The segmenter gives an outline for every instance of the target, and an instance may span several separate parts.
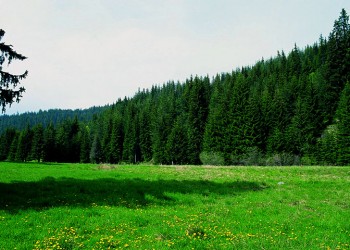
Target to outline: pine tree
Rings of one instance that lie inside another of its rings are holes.
[[[327,64],[328,68],[327,75],[327,79],[331,87],[332,92],[333,96],[333,101],[337,102],[340,94],[346,82],[350,80],[350,30],[349,17],[344,9],[342,9],[340,16],[335,22],[331,33],[329,37],[328,48],[328,53]]]
[[[286,129],[285,138],[286,148],[285,146],[285,151],[289,152],[295,155],[301,155],[304,150],[304,148],[308,143],[309,134],[308,133],[308,126],[310,126],[310,122],[308,118],[310,112],[312,112],[308,106],[306,101],[304,101],[299,97],[296,103],[296,113],[292,119],[291,122]]]
[[[229,154],[233,164],[239,163],[240,158],[252,144],[251,145],[252,138],[250,129],[248,126],[249,119],[247,119],[247,111],[249,96],[249,91],[250,87],[246,77],[244,73],[238,72],[232,80],[230,93],[229,106],[227,113],[228,119],[228,127],[226,131],[225,137],[227,141],[225,144],[225,150],[226,154]]]
[[[338,146],[339,146],[337,163],[340,165],[346,165],[350,164],[350,83],[347,82],[341,94],[339,103],[336,114],[336,119],[338,130]]]
[[[43,161],[46,162],[52,162],[57,161],[56,142],[56,131],[52,123],[50,123],[44,130],[44,134]]]
[[[123,151],[122,156],[123,154],[123,160],[130,163],[135,163],[139,161],[140,159],[139,151],[137,149],[139,148],[138,141],[138,133],[137,124],[138,124],[136,112],[136,108],[134,102],[129,102],[126,108],[125,117],[124,128],[122,129],[126,132],[124,132]]]
[[[339,148],[338,137],[339,133],[337,125],[332,124],[334,125],[329,125],[325,130],[322,135],[319,139],[317,143],[317,150],[316,157],[319,164],[328,165],[337,165],[337,161],[339,152]]]
[[[274,112],[273,114],[272,103],[272,96],[271,92],[273,91],[272,89],[270,93],[268,86],[264,86],[264,89],[262,90],[261,97],[261,113],[262,119],[261,130],[261,137],[260,146],[262,151],[266,153],[267,152],[268,140],[269,136],[272,132],[274,119],[273,118]]]
[[[28,126],[27,127],[27,128],[21,132],[19,136],[17,149],[16,153],[15,160],[19,162],[25,162],[32,159],[30,159],[30,154],[32,145],[33,133],[32,129]]]
[[[5,71],[4,72],[2,67],[3,63],[7,60],[8,65],[14,60],[23,60],[27,58],[13,50],[11,45],[8,45],[4,43],[0,43],[0,106],[2,106],[2,111],[4,112],[7,104],[11,105],[14,101],[19,102],[25,89],[24,87],[16,88],[20,83],[20,81],[27,77],[28,71],[20,75],[13,75]],[[0,42],[6,32],[0,28]]]
[[[101,163],[103,158],[102,152],[101,141],[99,133],[97,132],[94,136],[94,137],[91,148],[89,158],[91,163]]]
[[[90,152],[91,148],[90,135],[90,130],[89,126],[85,125],[86,126],[82,125],[83,126],[80,126],[79,134],[80,148],[80,162],[82,163],[86,163],[90,162]]]
[[[11,162],[17,161],[16,160],[16,154],[18,146],[19,137],[19,133],[17,132],[14,137],[10,146],[8,155],[7,160]]]
[[[210,91],[210,82],[208,76],[202,79],[196,76],[193,80],[192,77],[187,83],[187,88],[185,94],[188,104],[188,129],[189,145],[188,149],[189,159],[191,164],[201,164],[199,156],[202,149],[203,138],[209,109]]]
[[[211,96],[209,108],[208,119],[206,123],[205,131],[203,139],[203,151],[209,153],[223,153],[224,151],[225,139],[224,135],[227,128],[228,121],[227,120],[227,115],[225,115],[228,109],[228,104],[225,98],[224,85],[224,79],[230,80],[230,76],[228,75],[217,75],[214,80],[213,85],[213,92]]]
[[[112,129],[113,124],[112,117],[113,110],[111,110],[105,113],[104,113],[100,120],[97,123],[98,128],[96,132],[97,134],[98,132],[98,147],[99,145],[101,151],[98,155],[98,159],[103,162],[110,162],[111,157],[110,152],[111,154],[110,148]]]
[[[264,119],[264,117],[262,111],[261,94],[257,89],[253,91],[251,91],[246,108],[245,115],[245,122],[247,126],[247,129],[248,133],[251,137],[251,146],[258,147],[260,150],[265,151],[266,139]]]
[[[152,136],[151,117],[152,111],[151,100],[150,98],[146,100],[145,99],[145,103],[143,103],[143,107],[141,107],[139,115],[138,124],[140,136],[139,137],[139,141],[141,153],[141,161],[145,161],[147,162],[151,160],[152,158]],[[141,103],[140,106],[142,105]]]
[[[123,143],[124,139],[123,126],[123,119],[122,115],[118,110],[114,115],[113,121],[111,138],[110,147],[110,154],[111,156],[110,163],[118,163],[122,161],[123,151]]]
[[[269,155],[273,155],[279,153],[285,152],[285,145],[286,147],[285,137],[282,131],[277,127],[276,126],[269,136],[267,140],[267,154]]]
[[[170,82],[163,87],[162,92],[158,93],[157,99],[155,102],[155,107],[152,115],[152,141],[153,159],[155,163],[160,164],[170,164],[169,160],[169,156],[167,154],[166,145],[173,126],[174,122],[176,118],[176,112],[175,97],[176,99],[175,90],[176,90],[174,82]]]
[[[69,162],[80,162],[80,155],[81,151],[80,146],[81,145],[79,135],[80,128],[80,124],[78,120],[77,116],[75,116],[71,124],[71,129],[69,134],[69,138],[71,138],[69,150],[70,152],[70,157]]]
[[[14,139],[17,133],[17,132],[15,129],[11,128],[7,128],[5,132],[1,135],[0,140],[0,161],[3,161],[7,159],[11,146],[12,142]]]
[[[73,120],[69,119],[65,121],[58,126],[56,136],[56,150],[58,156],[57,159],[58,162],[80,162],[80,144],[78,135],[79,131],[79,123],[76,116]]]
[[[287,72],[289,79],[294,76],[296,76],[300,75],[301,71],[302,68],[300,52],[298,48],[295,44],[293,49],[289,55],[288,54],[287,63]]]
[[[188,153],[189,142],[188,137],[188,130],[186,126],[185,116],[183,115],[178,117],[174,124],[170,134],[169,133],[167,144],[166,142],[166,147],[168,159],[168,162],[172,164],[177,164],[181,165],[188,164],[190,161]]]
[[[31,152],[31,157],[33,160],[37,160],[39,162],[43,159],[44,149],[44,130],[42,125],[40,123],[33,128],[33,138]]]

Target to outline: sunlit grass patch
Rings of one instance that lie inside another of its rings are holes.
[[[98,166],[89,164],[56,164],[50,165],[1,163],[0,168],[0,249],[176,249],[349,249],[350,237],[349,217],[350,195],[350,167],[220,167],[213,168],[194,166],[163,167],[159,166],[129,166],[121,165],[107,171],[99,171]]]

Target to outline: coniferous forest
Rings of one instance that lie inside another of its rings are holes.
[[[205,76],[192,76],[183,82],[167,82],[161,86],[155,85],[150,89],[140,90],[131,98],[120,99],[115,103],[98,110],[90,109],[85,116],[63,116],[65,119],[57,119],[63,112],[52,113],[44,119],[38,119],[39,114],[35,113],[15,116],[4,116],[0,119],[15,119],[10,123],[2,123],[0,142],[0,160],[25,162],[25,161],[101,163],[136,163],[145,162],[159,164],[201,164],[224,165],[350,165],[350,30],[349,17],[344,9],[334,24],[333,29],[327,38],[321,36],[317,42],[302,49],[296,45],[288,54],[280,50],[274,58],[258,60],[254,65],[235,69],[231,72],[219,74],[213,77]]]

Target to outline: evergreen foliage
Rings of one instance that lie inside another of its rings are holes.
[[[6,60],[9,66],[13,60],[23,60],[27,58],[13,50],[12,45],[8,45],[1,42],[0,45],[0,106],[2,106],[3,113],[6,109],[6,105],[11,105],[14,101],[19,102],[22,96],[22,93],[25,92],[25,88],[21,87],[17,88],[20,83],[20,81],[26,78],[29,72],[27,71],[20,75],[14,75],[8,72],[4,71],[2,65]],[[6,32],[0,28],[0,42]]]
[[[43,127],[40,123],[33,128],[33,136],[31,150],[31,159],[35,160],[39,162],[43,159],[44,145],[44,132]]]
[[[17,131],[16,130],[12,128],[8,128],[0,137],[0,160],[2,161],[7,160],[7,158],[10,152],[11,146],[12,143],[17,135]]]
[[[32,146],[33,132],[33,130],[28,126],[25,130],[21,131],[19,135],[16,153],[15,157],[15,161],[21,162],[25,162],[29,160],[30,160],[30,154]]]
[[[68,112],[41,111],[37,114],[16,115],[22,127],[15,126],[14,120],[6,126],[0,126],[0,160],[21,161],[35,160],[40,161],[111,163],[129,163],[150,162],[158,164],[204,164],[219,165],[228,164],[253,165],[319,164],[342,165],[350,164],[350,86],[349,82],[350,42],[349,18],[343,9],[327,40],[321,36],[318,42],[303,49],[294,46],[290,53],[278,52],[276,56],[267,60],[261,59],[255,65],[216,75],[214,78],[193,76],[181,83],[169,82],[160,86],[154,86],[149,90],[140,90],[131,98],[119,99],[114,105],[73,113]],[[6,116],[2,119],[10,121],[12,117]]]
[[[68,119],[74,119],[76,116],[80,122],[88,123],[95,118],[100,114],[107,109],[110,109],[110,104],[102,107],[92,107],[87,109],[65,110],[57,109],[53,109],[46,111],[32,112],[28,112],[21,114],[8,115],[4,114],[0,116],[0,134],[4,133],[8,128],[13,128],[19,130],[24,130],[28,125],[32,127],[36,125],[41,124],[44,128],[50,125],[56,126],[61,123]]]
[[[48,162],[53,162],[57,160],[56,149],[56,130],[52,123],[50,123],[48,127],[44,130],[44,144],[43,161]]]
[[[340,165],[350,165],[350,84],[348,81],[341,94],[340,100],[336,114],[336,119],[338,130],[339,158],[338,156],[337,163]]]

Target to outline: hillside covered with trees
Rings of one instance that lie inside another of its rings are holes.
[[[3,114],[0,118],[0,135],[9,128],[13,128],[19,130],[24,130],[28,125],[31,127],[40,124],[47,128],[50,123],[55,126],[68,119],[72,119],[76,117],[80,122],[86,122],[92,120],[94,116],[99,114],[110,107],[109,105],[99,107],[93,107],[86,109],[75,109],[77,110],[61,109],[39,110],[39,112],[25,112],[27,113],[9,115]]]
[[[271,165],[312,164],[343,165],[350,164],[350,30],[349,17],[343,8],[328,38],[320,37],[317,42],[301,50],[297,45],[288,53],[281,51],[274,57],[266,60],[262,59],[254,64],[212,77],[206,76],[191,76],[184,82],[170,82],[137,92],[133,98],[120,99],[114,104],[103,110],[89,119],[82,120],[77,116],[54,122],[43,121],[29,124],[22,129],[7,125],[0,138],[0,160],[18,161],[79,162],[133,163],[144,162],[164,164]]]

